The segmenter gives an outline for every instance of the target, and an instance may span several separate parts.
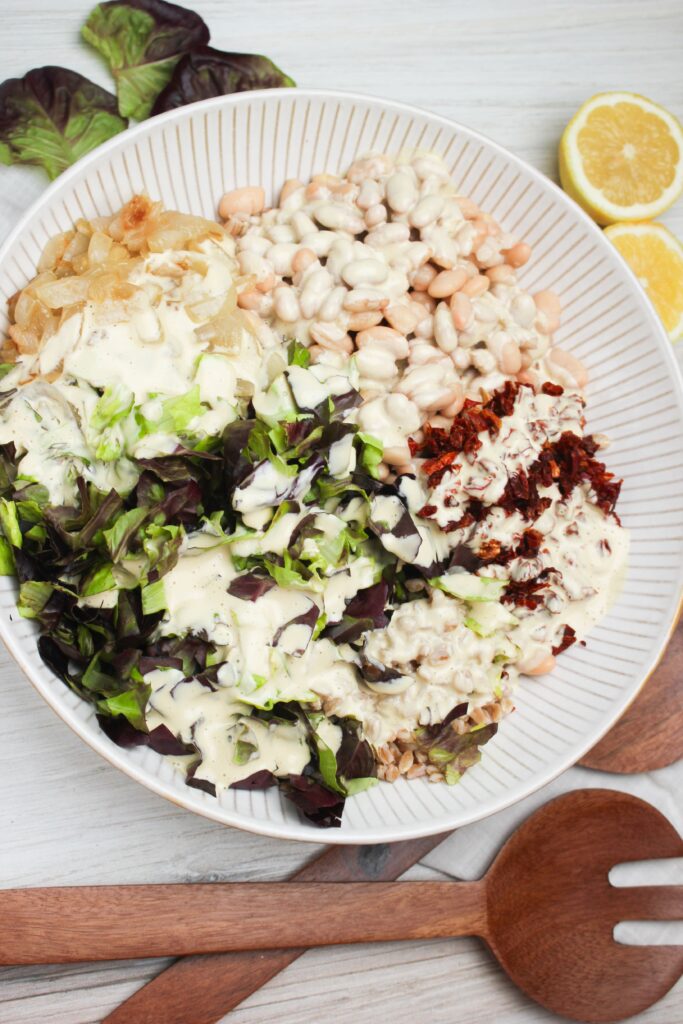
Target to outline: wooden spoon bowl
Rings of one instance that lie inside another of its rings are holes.
[[[68,888],[0,891],[0,964],[18,964],[210,953],[248,949],[299,948],[355,942],[417,939],[473,934],[483,937],[514,983],[542,1005],[561,1015],[585,1022],[612,1022],[638,1013],[661,998],[683,973],[683,947],[631,947],[615,942],[612,929],[620,920],[683,919],[683,887],[614,888],[608,880],[609,869],[621,862],[683,855],[683,842],[669,822],[651,806],[627,794],[603,790],[583,790],[560,797],[530,817],[505,845],[485,877],[479,882],[252,883]]]
[[[486,876],[488,944],[508,974],[529,996],[555,1013],[586,1021],[614,1021],[641,1012],[659,999],[676,983],[683,970],[683,947],[631,947],[614,941],[613,930],[618,921],[683,916],[683,890],[679,890],[677,903],[672,902],[672,890],[666,887],[616,888],[609,882],[608,873],[616,863],[683,855],[683,843],[670,822],[650,805],[629,795],[603,790],[575,792],[548,804],[531,817],[506,843]]]

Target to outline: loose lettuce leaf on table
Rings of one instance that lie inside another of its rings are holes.
[[[122,115],[140,120],[148,117],[155,100],[167,84],[179,59],[191,48],[208,43],[210,36],[209,29],[198,14],[183,7],[160,0],[110,0],[94,8],[82,30],[83,38],[100,52],[109,65],[116,80],[119,109]]]
[[[48,66],[31,70],[22,78],[8,79],[0,85],[0,162],[5,164],[26,163],[42,166],[52,180],[82,156],[126,128],[127,120],[119,114],[114,96],[78,73],[59,67]]]
[[[296,86],[294,80],[284,73],[268,58],[261,55],[224,52],[207,46],[193,46],[191,52],[187,52],[178,63],[168,84],[157,98],[152,109],[154,115],[188,104],[214,97],[248,90]]]

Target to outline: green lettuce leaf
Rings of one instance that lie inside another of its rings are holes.
[[[178,434],[187,429],[193,419],[204,414],[208,410],[201,402],[199,384],[183,395],[166,399],[162,404],[162,417],[157,421],[147,423],[148,428],[155,432],[174,433]]]
[[[59,67],[46,66],[28,72],[23,78],[8,79],[0,85],[0,164],[28,163],[42,166],[52,180],[82,156],[126,128],[128,122],[118,114],[115,96],[76,72]]]
[[[37,619],[52,595],[54,587],[49,582],[33,580],[21,583],[17,605],[17,609],[22,618]]]
[[[0,537],[0,576],[11,576],[15,574],[15,565],[12,553],[12,547],[4,537]]]
[[[296,86],[294,80],[281,71],[269,58],[260,55],[223,52],[204,45],[193,47],[178,63],[168,84],[158,97],[152,109],[153,115],[209,98],[248,90]]]
[[[18,548],[22,548],[22,536],[18,518],[17,506],[15,502],[2,498],[0,501],[0,524],[4,535],[11,545]]]
[[[100,712],[113,716],[120,715],[124,716],[135,729],[145,729],[145,711],[151,690],[150,684],[143,684],[134,689],[128,690],[97,702],[97,707]]]
[[[368,434],[359,431],[356,436],[360,441],[362,445],[360,456],[360,463],[371,477],[378,478],[378,467],[382,461],[383,453],[383,445],[381,441]]]
[[[160,0],[111,0],[94,8],[82,30],[83,38],[100,52],[107,62],[116,80],[119,110],[122,115],[142,120],[149,116],[155,99],[168,83],[181,56],[192,48],[208,43],[210,36],[209,29],[199,15],[188,9]]]

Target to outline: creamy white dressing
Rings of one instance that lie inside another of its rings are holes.
[[[236,698],[234,688],[220,686],[214,691],[195,680],[183,681],[182,671],[168,669],[149,672],[143,679],[153,687],[145,716],[150,729],[162,724],[183,742],[192,745],[198,750],[201,760],[194,774],[196,779],[211,782],[218,788],[225,788],[261,770],[268,770],[277,776],[301,773],[311,758],[305,728],[299,723],[268,723],[249,716],[249,707]],[[330,743],[334,745],[335,735],[328,733]]]

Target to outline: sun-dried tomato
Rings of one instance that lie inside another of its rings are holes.
[[[547,381],[542,385],[541,390],[543,394],[554,396],[561,396],[564,392],[564,388],[557,384]]]
[[[418,511],[418,516],[425,518],[431,518],[437,510],[437,506],[430,504],[426,504]]]
[[[487,562],[492,562],[498,559],[498,557],[501,553],[501,545],[500,541],[493,539],[488,539],[481,544],[477,552],[478,557]]]
[[[556,656],[563,652],[576,642],[576,631],[570,625],[565,625],[560,643],[552,648],[552,654]]]
[[[548,586],[552,576],[557,575],[557,570],[549,566],[540,572],[537,576],[529,580],[521,581],[510,580],[500,600],[505,603],[526,607],[533,610],[543,603],[546,595],[542,593]]]
[[[515,382],[510,381],[506,381],[503,387],[493,394],[487,405],[488,409],[492,411],[497,417],[502,417],[511,415],[520,390],[521,385]]]

